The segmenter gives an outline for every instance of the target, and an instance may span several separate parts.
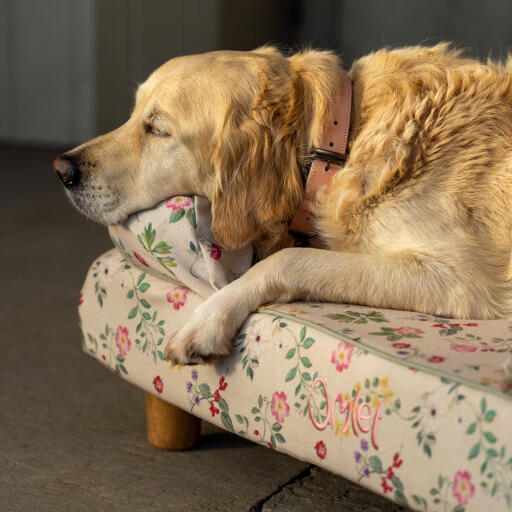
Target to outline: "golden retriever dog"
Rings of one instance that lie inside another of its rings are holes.
[[[346,164],[329,185],[318,192],[314,210],[317,247],[296,247],[288,226],[301,202],[303,191],[302,173],[312,147],[321,145],[325,121],[333,118],[333,94],[340,76],[347,74],[338,58],[330,52],[309,50],[288,57],[268,46],[249,52],[222,51],[173,59],[158,68],[138,90],[134,109],[127,123],[62,155],[54,164],[74,205],[87,216],[107,225],[124,221],[128,215],[174,195],[203,195],[212,202],[213,233],[224,248],[234,248],[253,243],[261,259],[248,272],[207,299],[169,340],[164,354],[175,363],[202,363],[229,353],[232,339],[249,314],[265,303],[304,300],[356,303],[373,307],[411,310],[445,317],[492,319],[510,315],[512,308],[512,63],[483,63],[463,57],[446,43],[431,47],[413,47],[375,52],[355,62],[347,73],[353,82],[352,117]]]

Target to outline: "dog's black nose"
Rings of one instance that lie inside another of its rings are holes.
[[[64,155],[58,158],[54,161],[54,169],[62,182],[66,188],[70,189],[74,187],[79,183],[81,176],[81,172],[77,166],[72,158]]]

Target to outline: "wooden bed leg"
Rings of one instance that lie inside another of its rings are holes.
[[[150,393],[146,392],[146,411],[148,439],[153,446],[163,449],[170,450],[184,450],[192,448],[198,444],[200,437],[201,420],[185,411],[171,404],[166,402]]]

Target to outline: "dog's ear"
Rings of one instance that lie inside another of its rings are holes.
[[[299,164],[310,147],[321,143],[326,119],[331,116],[332,100],[341,70],[338,58],[329,52],[309,50],[287,58],[271,47],[264,47],[253,51],[252,68],[258,70],[247,83],[242,80],[238,94],[233,94],[232,104],[228,105],[223,116],[224,121],[216,135],[214,153],[215,182],[212,201],[213,231],[220,244],[228,248],[241,247],[255,240],[266,240],[268,247],[279,244],[278,239],[284,234],[300,203],[303,192]]]
[[[287,226],[299,204],[302,193],[302,184],[297,161],[297,136],[295,123],[290,116],[296,116],[295,108],[292,104],[292,93],[287,76],[274,73],[270,76],[262,73],[260,87],[249,107],[244,107],[242,102],[234,100],[226,111],[223,124],[219,129],[214,150],[215,183],[212,201],[213,233],[222,246],[228,248],[242,247],[257,239],[276,237],[287,231]]]
[[[295,93],[296,103],[304,121],[304,132],[307,146],[321,146],[326,122],[332,118],[332,101],[336,92],[337,83],[343,73],[341,60],[333,52],[320,50],[306,50],[289,57],[290,71],[293,78]]]

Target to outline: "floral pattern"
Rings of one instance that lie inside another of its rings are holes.
[[[202,297],[206,298],[220,288],[239,276],[250,267],[254,250],[249,246],[235,250],[226,250],[219,247],[211,231],[211,212],[210,203],[205,198],[195,197],[177,196],[164,201],[154,208],[131,215],[124,224],[109,227],[110,236],[116,248],[125,258],[128,263],[145,271],[149,268],[153,274],[171,283],[176,287],[182,286],[192,289]],[[97,261],[98,267],[95,272],[98,283],[96,291],[100,305],[105,298],[104,258]]]
[[[128,336],[129,336],[128,329],[124,327],[119,326],[116,331],[115,340],[116,345],[119,351],[119,353],[122,357],[126,357],[127,352],[131,349],[131,342]]]
[[[211,245],[211,249],[209,252],[210,259],[211,258],[215,260],[219,260],[221,255],[221,250],[219,246],[217,244],[213,243]]]
[[[351,356],[354,350],[354,346],[342,341],[343,342],[338,343],[336,350],[333,351],[331,357],[331,362],[334,363],[338,372],[342,372],[344,370],[349,368],[351,360]]]
[[[315,445],[316,454],[319,458],[323,460],[327,455],[327,448],[324,442],[320,440]]]
[[[466,506],[468,503],[469,499],[473,497],[475,488],[471,481],[471,474],[467,471],[458,471],[455,475],[452,487],[452,492],[453,496],[457,499],[459,505]]]
[[[187,295],[190,289],[182,286],[178,286],[173,288],[172,290],[167,293],[166,297],[168,302],[172,304],[172,305],[175,310],[179,310],[183,306],[185,305]]]
[[[83,349],[124,379],[226,429],[252,441],[282,451],[341,474],[405,506],[421,511],[470,512],[512,510],[512,406],[510,397],[512,366],[512,322],[458,320],[411,312],[385,310],[352,305],[304,303],[267,305],[249,317],[233,343],[233,353],[212,366],[172,367],[160,356],[165,338],[184,323],[207,294],[203,291],[218,287],[217,275],[228,281],[237,273],[225,271],[230,254],[223,249],[217,261],[209,255],[215,241],[192,235],[186,241],[165,237],[161,225],[144,212],[132,221],[131,230],[121,227],[110,230],[117,248],[94,261],[82,291],[80,310]],[[194,229],[185,212],[195,210],[195,202],[177,201],[172,208],[163,203],[165,222],[174,229]],[[162,241],[172,248],[166,255],[175,258],[176,281],[151,252]],[[146,268],[132,255],[134,250],[150,265]],[[171,223],[170,214],[183,211],[181,218]],[[136,236],[144,232],[146,249]]]
[[[169,199],[165,202],[166,208],[170,208],[174,211],[180,211],[187,207],[190,207],[192,203],[192,199],[188,197],[180,196],[175,196]]]
[[[157,392],[157,393],[161,394],[163,391],[163,382],[160,376],[156,376],[153,380],[152,382],[154,387]]]
[[[287,398],[285,393],[276,391],[272,396],[271,411],[275,418],[278,423],[284,423],[285,417],[289,416],[290,408],[286,400]]]

